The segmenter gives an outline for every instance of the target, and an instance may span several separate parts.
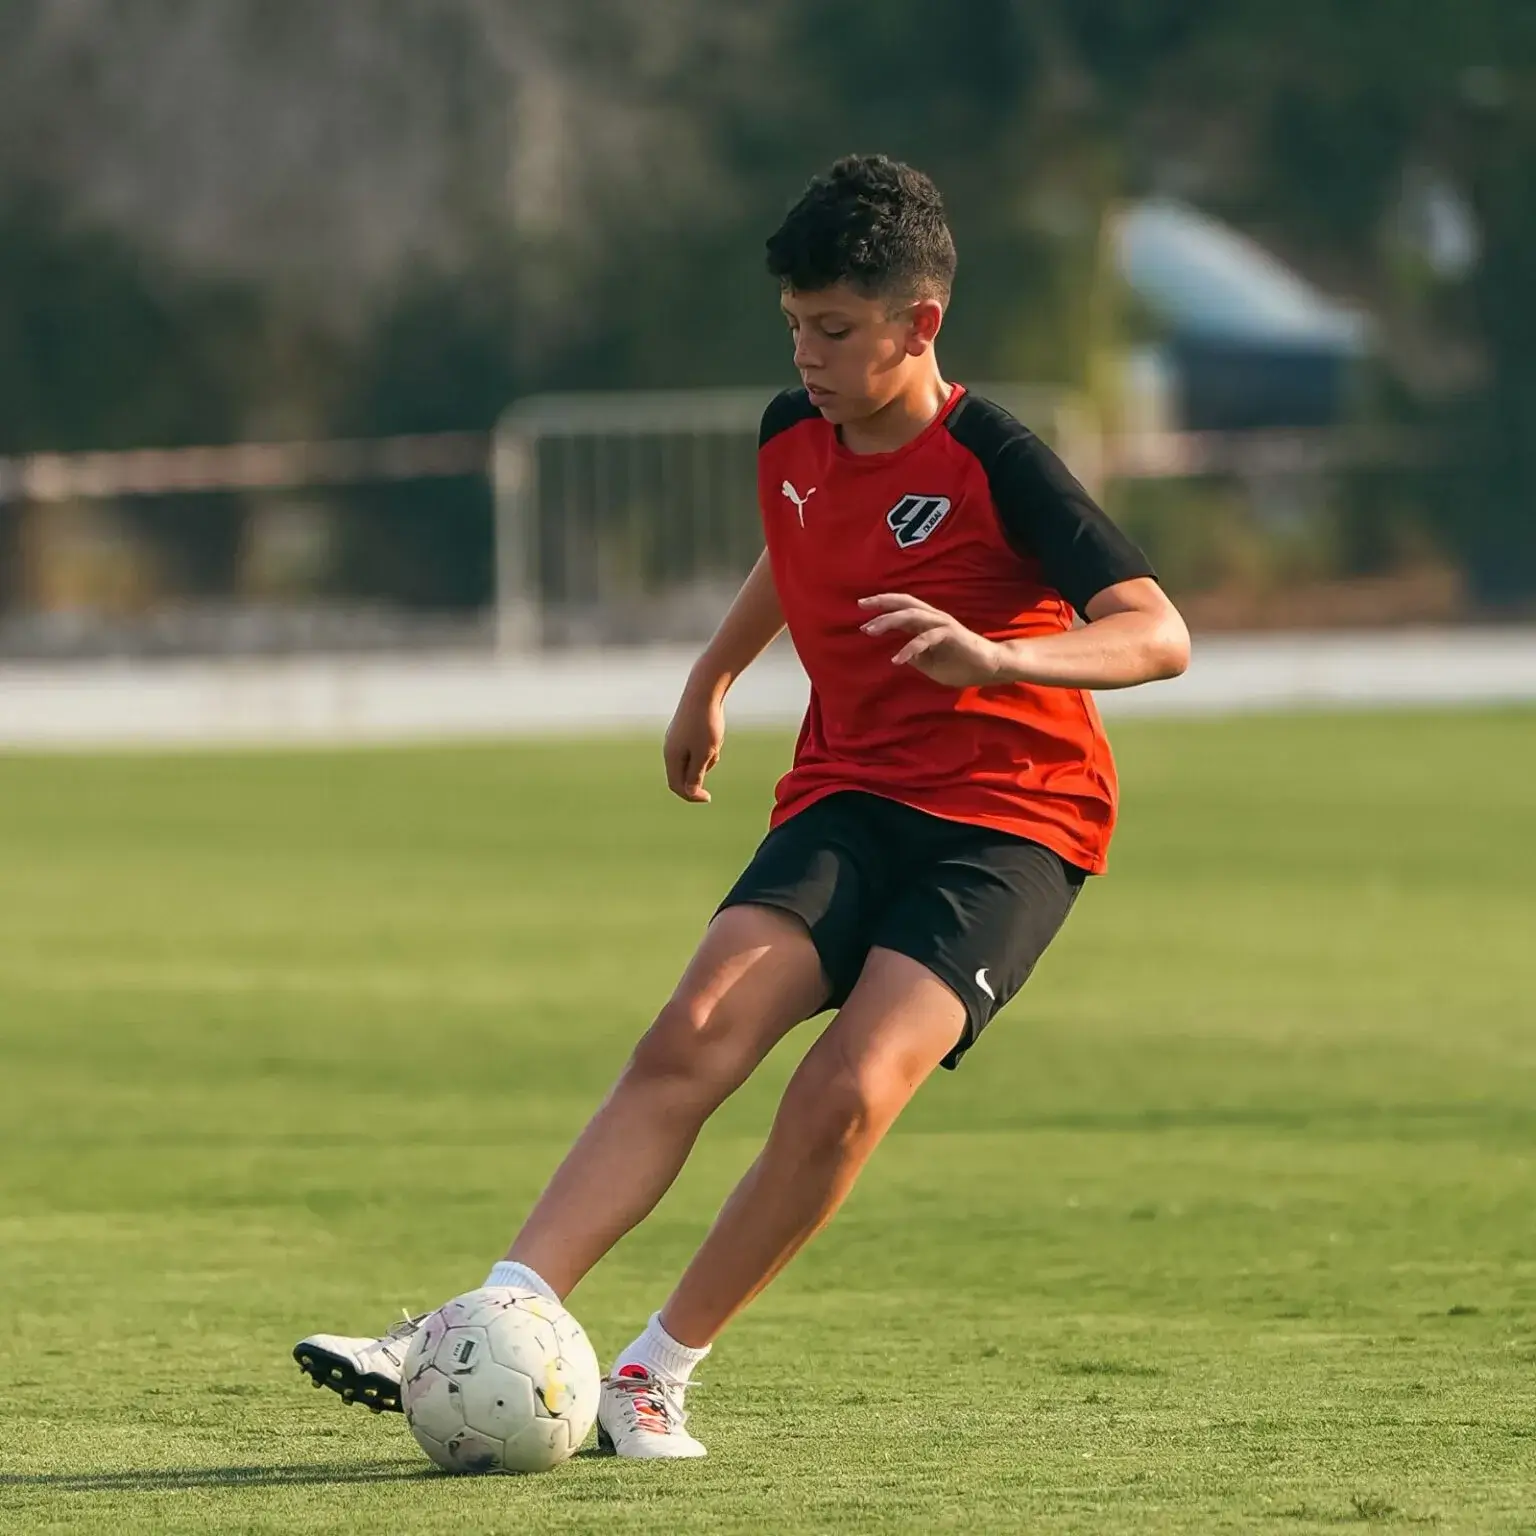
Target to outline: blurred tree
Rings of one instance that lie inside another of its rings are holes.
[[[231,356],[251,335],[256,318],[255,297],[237,287],[187,280],[148,261],[135,245],[104,231],[70,226],[59,211],[57,195],[22,186],[0,200],[0,454],[22,450],[141,446],[147,443],[196,441],[226,436],[241,417],[242,383]]]

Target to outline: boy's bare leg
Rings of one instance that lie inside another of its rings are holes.
[[[676,1178],[708,1117],[749,1075],[787,1031],[820,1009],[829,987],[805,924],[787,912],[744,904],[726,909],[715,917],[675,991],[639,1044],[612,1090],[562,1162],[511,1245],[506,1258],[529,1267],[563,1298],[614,1244],[652,1210]]]
[[[786,1090],[764,1150],[734,1190],[661,1313],[660,1322],[672,1339],[695,1350],[709,1345],[730,1319],[758,1294],[837,1210],[867,1159],[916,1090],[959,1040],[966,1021],[961,1001],[923,965],[891,950],[875,949],[847,1003],[805,1057]]]

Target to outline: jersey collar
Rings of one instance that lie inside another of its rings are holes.
[[[888,466],[916,450],[940,430],[965,393],[964,384],[953,383],[948,397],[935,416],[917,436],[899,448],[879,453],[856,453],[846,448],[834,428],[833,435],[834,453],[839,462],[851,468],[873,469]]]

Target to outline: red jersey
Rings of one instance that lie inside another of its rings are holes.
[[[791,768],[777,786],[773,826],[833,792],[857,788],[941,817],[994,828],[1039,842],[1086,871],[1102,872],[1116,812],[1117,775],[1093,699],[1084,691],[1015,683],[954,689],[889,660],[907,636],[863,634],[859,598],[885,592],[906,592],[945,611],[977,633],[999,641],[1065,631],[1096,593],[1117,582],[1153,574],[1143,554],[1118,530],[1047,446],[1001,408],[956,386],[942,411],[917,438],[891,453],[854,454],[798,388],[773,399],[763,416],[758,459],[759,502],[777,594],[812,691]]]

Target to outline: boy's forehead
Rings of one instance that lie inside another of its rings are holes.
[[[884,309],[884,301],[860,292],[848,284],[841,282],[826,288],[815,290],[797,290],[785,287],[781,295],[781,307],[799,316],[809,318],[833,312],[860,314]]]

